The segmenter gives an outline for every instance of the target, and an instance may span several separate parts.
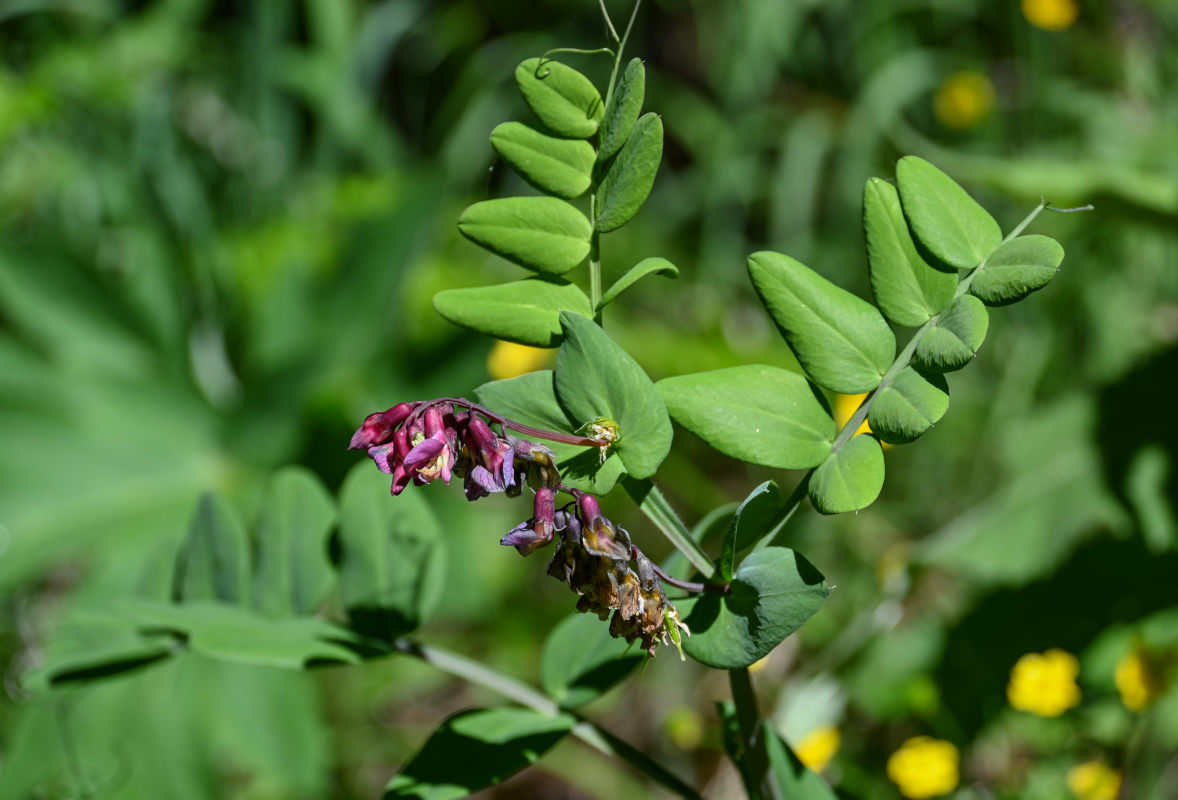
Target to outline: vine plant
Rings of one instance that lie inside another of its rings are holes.
[[[604,310],[635,282],[651,274],[678,274],[665,258],[647,257],[603,292],[601,238],[632,220],[651,192],[662,154],[663,124],[655,113],[644,113],[645,73],[641,59],[622,60],[638,4],[620,37],[602,3],[614,64],[604,96],[585,75],[546,54],[520,63],[514,79],[538,123],[505,122],[490,133],[494,152],[542,194],[486,200],[464,210],[457,227],[468,239],[536,275],[501,285],[442,291],[433,300],[438,313],[457,324],[506,341],[559,349],[555,368],[479,387],[478,402],[454,397],[404,402],[367,417],[352,439],[392,481],[393,501],[379,497],[371,468],[353,470],[336,503],[307,471],[289,468],[275,476],[253,541],[230,507],[213,494],[203,500],[177,561],[169,596],[123,602],[109,611],[118,631],[101,647],[57,651],[25,684],[54,686],[89,681],[163,660],[186,649],[221,659],[298,668],[403,653],[496,691],[518,706],[465,712],[446,721],[388,786],[384,797],[457,797],[504,779],[568,734],[627,762],[680,797],[697,797],[697,790],[577,712],[664,643],[730,676],[733,700],[721,707],[727,747],[752,797],[832,798],[830,787],[802,766],[759,714],[748,668],[816,614],[830,591],[821,573],[786,543],[786,524],[806,498],[823,515],[857,511],[874,502],[885,480],[881,443],[911,443],[939,420],[949,407],[945,375],[970,363],[986,335],[989,307],[1016,302],[1051,281],[1064,255],[1055,240],[1022,232],[1048,204],[1043,201],[1004,237],[996,221],[947,175],[914,155],[899,160],[894,182],[872,177],[864,188],[863,217],[874,306],[784,254],[758,251],[748,258],[749,279],[806,374],[764,365],[747,365],[654,381],[601,327]],[[551,634],[542,654],[542,692],[470,660],[411,639],[440,591],[441,530],[412,484],[450,481],[461,477],[469,501],[497,492],[532,495],[532,516],[500,539],[526,556],[553,546],[547,571],[579,595],[577,610],[597,615],[572,615]],[[766,467],[807,471],[785,497],[772,480],[755,487],[728,519],[718,554],[707,553],[652,482],[672,443],[672,419],[730,457]],[[601,514],[597,499],[620,485],[685,558],[693,573],[677,577],[650,561],[628,532]],[[867,397],[841,429],[833,420],[821,390]],[[346,622],[314,617],[337,580]],[[453,751],[480,742],[480,757],[455,761]],[[565,276],[586,264],[588,293]],[[898,353],[894,328],[915,330]],[[334,558],[326,558],[326,542],[339,523]],[[855,435],[866,419],[872,432]]]

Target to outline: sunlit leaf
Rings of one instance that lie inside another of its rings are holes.
[[[766,365],[746,365],[662,379],[656,384],[673,419],[723,453],[744,461],[777,468],[806,469],[821,463],[829,453],[836,431],[834,422],[818,400],[806,378],[795,372]]]
[[[809,482],[809,496],[815,508],[822,514],[834,514],[860,510],[870,505],[878,496],[882,488],[884,479],[884,459],[880,443],[871,435],[861,434],[850,439],[835,453],[814,470]]]
[[[592,317],[592,307],[586,294],[574,284],[559,278],[535,277],[520,281],[481,287],[442,290],[433,297],[433,306],[439,314],[454,324],[501,339],[537,347],[555,347],[561,342],[560,312],[564,310]]]
[[[1002,245],[990,255],[984,266],[976,275],[970,287],[970,292],[989,305],[1003,305],[1016,302],[1049,283],[1058,271],[1064,255],[1063,249],[1054,239],[1039,235],[1026,235],[1014,239]]]
[[[825,388],[845,394],[856,394],[873,390],[891,365],[895,352],[895,337],[886,321],[875,307],[827,280],[796,260],[775,252],[757,252],[748,259],[748,271],[758,294],[811,379]]]
[[[656,114],[648,113],[638,120],[631,135],[607,169],[597,194],[600,211],[594,222],[595,229],[600,232],[608,232],[619,228],[632,219],[649,196],[662,158],[663,140],[663,128],[661,119]]]
[[[528,105],[546,127],[559,136],[567,138],[585,139],[597,132],[604,110],[600,95],[589,79],[573,68],[551,59],[530,58],[521,63],[515,71],[516,82]]]
[[[566,198],[576,198],[590,187],[591,173],[596,156],[592,146],[587,141],[552,137],[518,122],[506,122],[496,127],[491,134],[491,143],[496,152],[526,180],[541,191]]]
[[[588,255],[592,230],[588,219],[576,208],[564,201],[548,197],[513,197],[480,202],[468,207],[459,218],[458,226],[461,233],[479,245],[508,260],[537,272],[558,275],[573,269]]]
[[[965,270],[978,266],[1002,241],[1001,231],[996,221],[950,177],[927,161],[915,156],[907,156],[899,160],[896,169],[899,194],[904,214],[918,244],[946,267]]]
[[[777,517],[781,509],[782,503],[777,484],[772,481],[766,481],[758,486],[741,502],[731,520],[725,533],[718,565],[721,578],[725,581],[732,581],[735,558],[737,554],[753,544],[761,537],[769,532],[769,527]]]
[[[912,442],[943,417],[949,406],[948,387],[943,376],[933,373],[924,376],[910,365],[900,372],[891,384],[877,393],[868,414],[868,420],[872,433],[891,445]]]
[[[614,92],[605,110],[601,125],[602,135],[597,157],[601,161],[607,160],[617,153],[629,137],[640,114],[644,100],[645,84],[645,72],[642,61],[637,57],[630,61],[615,87]]]
[[[678,268],[668,260],[658,257],[650,257],[642,260],[624,274],[607,290],[603,293],[598,307],[603,308],[617,298],[622,292],[647,275],[652,274],[662,274],[672,278],[677,277],[679,273]]]
[[[821,573],[802,556],[787,548],[769,547],[752,553],[735,571],[728,594],[704,593],[676,602],[682,617],[693,633],[684,642],[684,649],[691,657],[711,667],[722,669],[746,667],[756,662],[802,625],[821,607],[830,591]]]
[[[963,295],[953,302],[939,317],[934,326],[927,330],[919,342],[913,356],[913,363],[923,370],[933,372],[949,372],[962,368],[974,358],[985,337],[988,327],[988,312],[981,301],[970,295]]]

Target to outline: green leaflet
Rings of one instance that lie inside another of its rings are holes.
[[[581,212],[567,202],[549,197],[511,197],[480,202],[469,206],[459,218],[458,226],[461,233],[484,248],[514,263],[537,272],[558,275],[569,271],[581,263],[588,254],[592,229],[588,220]]]
[[[677,277],[679,273],[678,268],[668,260],[658,257],[650,257],[642,260],[624,274],[602,295],[598,308],[603,308],[617,298],[620,294],[642,278],[650,274],[663,274],[671,278]]]
[[[906,156],[898,162],[896,171],[900,198],[904,215],[917,243],[943,264],[954,269],[972,269],[982,262],[1003,240],[998,223],[950,177],[927,161],[915,156]]]
[[[970,287],[970,292],[988,305],[1003,305],[1016,302],[1049,283],[1058,270],[1064,256],[1063,248],[1052,238],[1040,235],[1026,235],[1014,239],[1002,245],[990,255],[982,269],[976,274]]]
[[[932,268],[921,258],[912,239],[902,211],[897,190],[892,184],[877,178],[868,179],[864,188],[863,215],[872,290],[880,309],[889,320],[898,325],[918,328],[943,309],[952,300],[957,284],[956,275]]]
[[[302,467],[287,467],[278,471],[271,480],[263,504],[257,531],[257,550],[254,560],[253,605],[260,612],[276,616],[311,615],[320,607],[334,579],[327,557],[327,540],[336,520],[334,500],[314,474]]]
[[[562,63],[549,59],[532,58],[524,61],[517,68],[515,74],[517,84],[528,105],[546,127],[559,136],[567,138],[584,139],[596,133],[604,111],[601,97],[591,81],[578,71]]]
[[[542,192],[565,198],[574,198],[585,192],[591,184],[591,173],[596,157],[592,145],[585,141],[553,137],[535,130],[520,122],[505,122],[492,131],[490,139],[494,150],[527,181]]]
[[[910,366],[902,370],[890,385],[877,393],[868,414],[868,421],[872,432],[882,440],[891,444],[904,444],[915,440],[939,420],[949,407],[948,387],[943,376],[936,374],[923,375]]]
[[[551,716],[528,708],[498,708],[464,711],[446,720],[386,787],[383,799],[410,798],[417,800],[455,800],[499,783],[535,761],[568,733],[577,720],[569,714]]]
[[[814,471],[809,480],[809,496],[815,508],[822,514],[834,514],[860,510],[870,505],[879,496],[884,480],[884,462],[882,450],[878,441],[872,435],[862,434],[853,437],[818,467]]]
[[[615,422],[621,437],[609,450],[616,453],[628,473],[636,479],[652,476],[669,451],[673,432],[661,395],[640,366],[597,325],[585,317],[563,311],[560,318],[565,337],[558,354],[555,376],[556,396],[567,415],[578,427],[603,419]]]
[[[571,424],[556,398],[554,374],[550,369],[526,374],[518,377],[485,383],[475,390],[481,404],[522,424],[560,433],[573,433],[576,425]],[[603,465],[596,447],[583,447],[546,441],[542,441],[554,454],[565,485],[596,495],[604,495],[613,489],[616,482],[626,472],[616,453],[610,453]]]
[[[514,282],[481,287],[443,290],[433,297],[435,311],[452,323],[505,340],[538,347],[555,347],[561,342],[560,312],[564,310],[591,317],[593,312],[589,299],[581,289],[566,280],[553,277],[536,277]]]
[[[639,116],[644,101],[645,83],[645,73],[642,61],[637,57],[630,61],[621,78],[616,85],[601,122],[601,141],[597,154],[598,161],[606,161],[618,152],[629,137]]]
[[[174,595],[183,601],[206,600],[242,604],[247,603],[249,590],[249,544],[247,531],[234,509],[218,495],[206,492],[201,498],[185,544],[180,553]]]
[[[735,558],[737,554],[750,546],[769,532],[770,526],[776,518],[781,509],[781,499],[777,484],[772,481],[766,481],[754,489],[737,508],[725,532],[720,558],[718,564],[720,576],[726,582],[732,580]]]
[[[610,164],[602,180],[597,194],[600,211],[594,223],[595,229],[602,233],[616,230],[633,218],[650,193],[661,161],[663,145],[663,129],[661,119],[655,113],[648,113],[639,119],[632,133],[617,155]]]
[[[763,727],[768,757],[775,780],[781,792],[782,797],[791,800],[837,800],[837,796],[821,777],[804,766],[794,752],[777,734],[767,722]]]
[[[444,572],[444,555],[440,525],[425,500],[420,487],[410,487],[396,498],[388,498],[389,478],[366,464],[357,464],[349,473],[340,492],[340,543],[339,570],[343,601],[354,630],[383,639],[413,630],[420,625],[440,597]]]
[[[768,547],[752,553],[734,573],[730,592],[725,594],[703,593],[676,602],[682,617],[693,633],[682,642],[688,655],[706,665],[720,669],[747,667],[763,657],[789,635],[798,629],[821,607],[830,591],[821,573],[801,555],[786,548]]]
[[[913,364],[923,370],[933,372],[950,372],[961,368],[971,361],[984,340],[988,326],[988,312],[981,301],[970,295],[963,295],[956,300],[940,315],[935,324],[927,330],[919,342],[913,356]]]
[[[627,675],[646,657],[643,651],[632,647],[623,639],[610,637],[608,625],[602,623],[595,615],[574,613],[555,627],[546,640],[541,654],[540,671],[541,684],[545,692],[563,708],[575,708],[594,700]]]
[[[895,337],[886,321],[875,307],[827,280],[796,260],[775,252],[757,252],[748,259],[748,271],[761,300],[781,330],[807,374],[817,384],[842,394],[856,394],[870,391],[876,387],[891,364],[895,353]]]
[[[808,381],[798,373],[767,365],[747,365],[663,379],[656,384],[673,419],[723,453],[747,462],[776,468],[807,469],[821,463],[827,456],[836,433],[835,423],[816,397]]]

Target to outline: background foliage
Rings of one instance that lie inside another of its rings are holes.
[[[166,597],[171,560],[206,489],[218,490],[253,530],[261,530],[273,470],[302,463],[335,491],[356,459],[343,446],[362,415],[400,400],[459,394],[523,367],[434,313],[434,292],[519,277],[519,270],[457,236],[454,221],[470,201],[528,192],[494,157],[487,132],[526,113],[511,77],[517,63],[554,45],[600,46],[601,20],[594,4],[480,2],[30,3],[0,5],[0,647],[8,690],[0,702],[0,797],[373,797],[447,715],[494,698],[403,657],[301,673],[187,656],[90,688],[46,694],[24,678],[57,650],[108,643],[94,610],[133,594]],[[1174,649],[1178,425],[1166,405],[1178,379],[1178,103],[1173,92],[1178,11],[1163,2],[1084,6],[1074,24],[1047,31],[1039,3],[847,2],[652,3],[641,12],[628,52],[646,61],[648,106],[662,113],[665,158],[645,213],[607,240],[607,266],[663,254],[681,269],[678,281],[644,280],[606,312],[606,326],[654,379],[747,363],[795,366],[760,309],[743,267],[748,252],[784,251],[866,297],[860,205],[864,179],[892,174],[897,156],[916,152],[956,177],[1009,229],[1044,194],[1057,205],[1096,204],[1093,215],[1042,215],[1035,229],[1065,242],[1064,271],[1030,302],[996,314],[976,364],[953,380],[954,410],[916,445],[887,451],[889,481],[879,502],[856,516],[799,515],[791,541],[836,585],[824,609],[754,673],[780,735],[796,746],[815,730],[837,726],[843,746],[824,774],[847,796],[896,798],[884,762],[912,734],[952,740],[963,754],[961,797],[1058,798],[1074,765],[1096,759],[1127,770],[1133,798],[1173,795],[1178,699],[1172,690],[1141,713],[1125,708],[1114,683],[1115,664],[1136,645],[1163,656]],[[423,635],[536,684],[543,679],[539,645],[571,608],[567,591],[495,541],[517,522],[518,508],[490,499],[473,508],[452,493],[421,492],[442,520],[442,588]],[[714,702],[728,696],[722,677],[664,657],[587,711],[715,797],[737,784],[722,758]],[[658,480],[688,522],[781,472],[738,464],[681,430]],[[643,795],[657,790],[568,740],[501,791],[577,797]],[[1057,646],[1079,656],[1082,705],[1055,719],[1011,709],[1004,691],[1018,657]],[[605,505],[656,556],[662,543],[624,497]],[[609,62],[584,55],[572,63],[603,84]]]

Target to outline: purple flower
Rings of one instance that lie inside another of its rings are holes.
[[[520,524],[500,540],[500,545],[514,546],[521,555],[526,556],[553,541],[557,528],[557,513],[555,509],[555,491],[548,488],[542,488],[537,491],[534,506],[534,516],[529,520]],[[559,512],[566,517],[566,512]]]
[[[349,449],[369,449],[374,446],[383,445],[389,442],[396,428],[404,422],[417,405],[416,403],[407,403],[403,402],[385,411],[372,414],[367,417],[351,438]]]

